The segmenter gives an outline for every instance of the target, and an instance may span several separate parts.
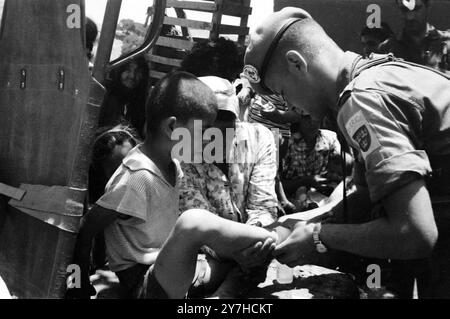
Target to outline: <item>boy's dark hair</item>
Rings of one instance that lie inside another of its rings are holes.
[[[128,141],[133,147],[140,143],[139,139],[137,137],[137,133],[129,126],[124,124],[113,127],[112,126],[99,128],[96,133],[92,153],[92,160],[89,169],[89,203],[95,203],[104,193],[105,187],[108,181],[111,176],[105,172],[104,167],[109,164],[112,157],[113,151],[117,145],[122,145]]]
[[[180,70],[189,72],[199,77],[204,76],[217,76],[228,80],[232,82],[236,80],[241,72],[243,67],[244,50],[232,41],[224,38],[220,38],[215,41],[197,42],[190,53],[186,56],[182,62]]]
[[[177,71],[167,75],[155,84],[147,101],[146,106],[147,132],[151,134],[157,130],[164,119],[174,116],[182,123],[186,123],[189,119],[194,118],[204,119],[209,118],[214,119],[217,114],[217,99],[212,90],[205,84],[190,73]]]
[[[136,131],[130,126],[126,125],[118,125],[114,127],[111,126],[99,128],[96,133],[96,137],[94,142],[92,154],[92,164],[97,168],[101,166],[111,155],[116,145],[121,145],[127,141],[134,147],[139,143],[138,135]]]

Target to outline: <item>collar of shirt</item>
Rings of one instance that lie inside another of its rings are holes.
[[[354,70],[355,66],[355,65],[361,57],[361,56],[355,53],[350,51],[346,51],[344,54],[344,57],[341,63],[339,75],[337,81],[337,96],[341,97],[340,96],[344,89],[350,82],[352,78],[352,71]]]
[[[122,163],[125,166],[131,171],[146,170],[153,174],[157,176],[165,182],[168,183],[164,177],[160,170],[154,162],[140,150],[141,145],[137,145],[137,146],[133,148],[123,160]],[[174,165],[176,170],[176,185],[178,185],[180,180],[183,176],[183,172],[177,159],[172,159]]]

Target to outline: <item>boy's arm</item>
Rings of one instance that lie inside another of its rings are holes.
[[[102,231],[115,220],[119,218],[125,218],[121,214],[113,210],[106,209],[95,204],[92,209],[82,218],[81,225],[77,238],[74,255],[74,263],[80,267],[81,273],[81,289],[71,289],[68,293],[68,297],[85,298],[89,298],[91,288],[89,278],[90,254],[92,246],[92,240],[98,233]]]

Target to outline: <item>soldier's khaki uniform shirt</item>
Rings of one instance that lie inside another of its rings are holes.
[[[369,189],[372,201],[376,202],[415,179],[428,176],[432,171],[430,160],[450,153],[450,81],[435,71],[399,62],[389,62],[366,69],[353,79],[355,70],[367,61],[354,53],[346,52],[345,62],[341,67],[341,75],[338,89],[342,92],[340,100],[341,108],[338,115],[338,124],[347,141],[358,153],[359,162],[363,165],[363,171],[357,170],[360,174],[355,179],[365,180]]]
[[[355,171],[355,182],[361,184],[367,183],[374,206],[373,216],[381,206],[380,200],[398,190],[415,179],[428,177],[432,172],[436,175],[426,184],[431,193],[434,214],[439,234],[438,241],[428,262],[430,269],[422,269],[423,273],[427,273],[429,280],[421,282],[425,298],[450,298],[450,205],[448,200],[450,192],[450,81],[436,71],[419,66],[413,66],[403,62],[388,62],[364,70],[355,78],[355,70],[368,61],[353,53],[347,52],[345,61],[342,66],[338,90],[342,92],[339,103],[341,107],[338,116],[338,124],[347,141],[357,152],[358,159]],[[443,170],[445,174],[436,174]]]

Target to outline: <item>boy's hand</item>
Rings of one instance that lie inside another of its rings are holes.
[[[234,258],[242,268],[249,269],[259,266],[263,265],[269,260],[269,256],[276,246],[276,244],[272,238],[267,238],[264,243],[262,242],[258,242],[252,246],[237,252],[234,254]]]

